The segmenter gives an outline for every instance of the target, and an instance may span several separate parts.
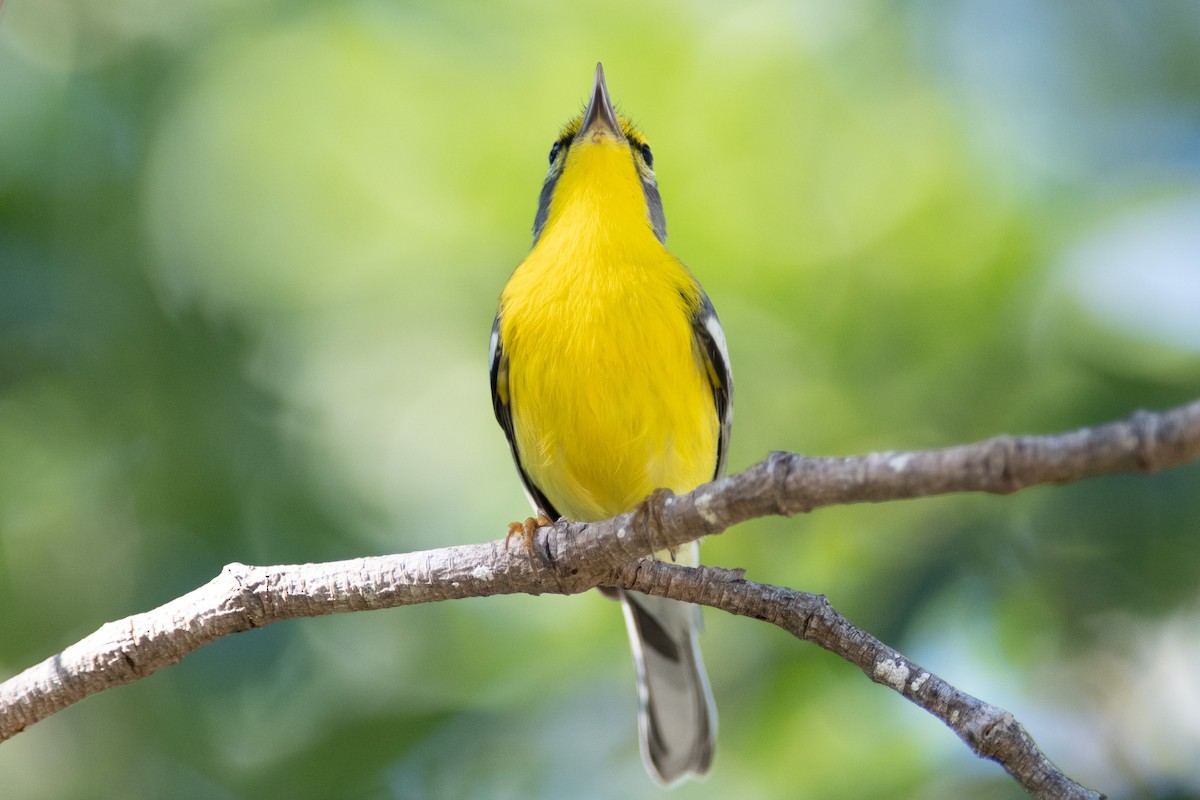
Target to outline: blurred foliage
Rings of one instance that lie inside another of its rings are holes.
[[[16,674],[108,621],[156,606],[209,579],[228,561],[288,564],[493,539],[527,510],[487,398],[484,352],[497,294],[526,248],[548,143],[584,97],[594,61],[603,59],[615,97],[652,138],[674,249],[702,279],[723,317],[738,381],[733,470],[778,449],[835,455],[1068,429],[1200,397],[1200,10],[1188,3],[770,2],[463,3],[9,0],[0,12],[0,673]],[[285,623],[218,643],[141,683],[93,697],[0,746],[1,793],[10,798],[491,797],[658,797],[637,759],[632,668],[617,608],[594,596],[507,598]],[[1013,711],[1067,773],[1116,797],[1199,794],[1200,468],[1148,477],[1118,477],[1006,497],[953,497],[758,521],[707,542],[704,559],[766,581],[824,593],[851,618],[967,691]],[[704,645],[723,723],[712,777],[676,791],[678,798],[1021,797],[997,766],[978,761],[938,723],[832,657],[755,623],[708,613]]]

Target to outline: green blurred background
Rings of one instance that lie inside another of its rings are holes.
[[[723,317],[738,382],[731,466],[736,471],[778,448],[822,456],[947,445],[997,434],[1054,432],[1200,397],[1200,4],[1181,2],[703,2],[465,3],[142,0],[8,0],[0,14],[0,676],[16,674],[113,619],[152,608],[206,581],[232,560],[264,564],[336,559],[488,540],[527,510],[487,396],[486,342],[499,289],[526,250],[547,150],[560,125],[580,108],[599,58],[616,99],[652,139],[674,250],[701,278]],[[592,594],[579,597],[509,597],[290,622],[219,642],[140,683],[92,697],[0,746],[0,795],[6,798],[658,798],[637,757],[633,671],[618,607]],[[747,524],[705,544],[706,563],[747,568],[750,578],[825,593],[847,616],[968,692],[1013,711],[1068,774],[1117,798],[1200,794],[1200,468],[1147,477],[1117,477],[1003,498],[972,496],[843,509]],[[1011,798],[1024,796],[996,765],[976,760],[943,725],[833,657],[759,623],[708,612],[704,647],[722,719],[713,775],[674,798]]]

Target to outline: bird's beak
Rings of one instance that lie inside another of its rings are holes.
[[[584,114],[583,120],[576,138],[580,139],[598,126],[604,126],[619,140],[624,140],[625,137],[610,99],[605,80],[602,64],[598,63],[596,67],[594,84],[589,103]]]

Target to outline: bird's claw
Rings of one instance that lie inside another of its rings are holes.
[[[516,521],[509,523],[505,543],[505,552],[509,549],[510,540],[515,536],[521,536],[527,552],[532,553],[536,531],[541,527],[553,525],[553,521],[543,510],[539,509],[536,518],[532,517],[527,518],[522,522]]]

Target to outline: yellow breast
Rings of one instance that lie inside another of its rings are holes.
[[[501,299],[500,337],[508,357],[508,385],[514,435],[522,468],[560,513],[580,521],[600,520],[629,510],[657,487],[685,492],[712,478],[716,462],[718,422],[711,389],[703,370],[691,326],[691,316],[699,302],[699,289],[689,271],[654,237],[643,215],[628,226],[613,223],[614,210],[635,204],[616,201],[605,193],[641,191],[633,173],[628,187],[608,185],[603,191],[586,182],[586,170],[575,170],[581,185],[559,185],[544,234],[507,284]]]

